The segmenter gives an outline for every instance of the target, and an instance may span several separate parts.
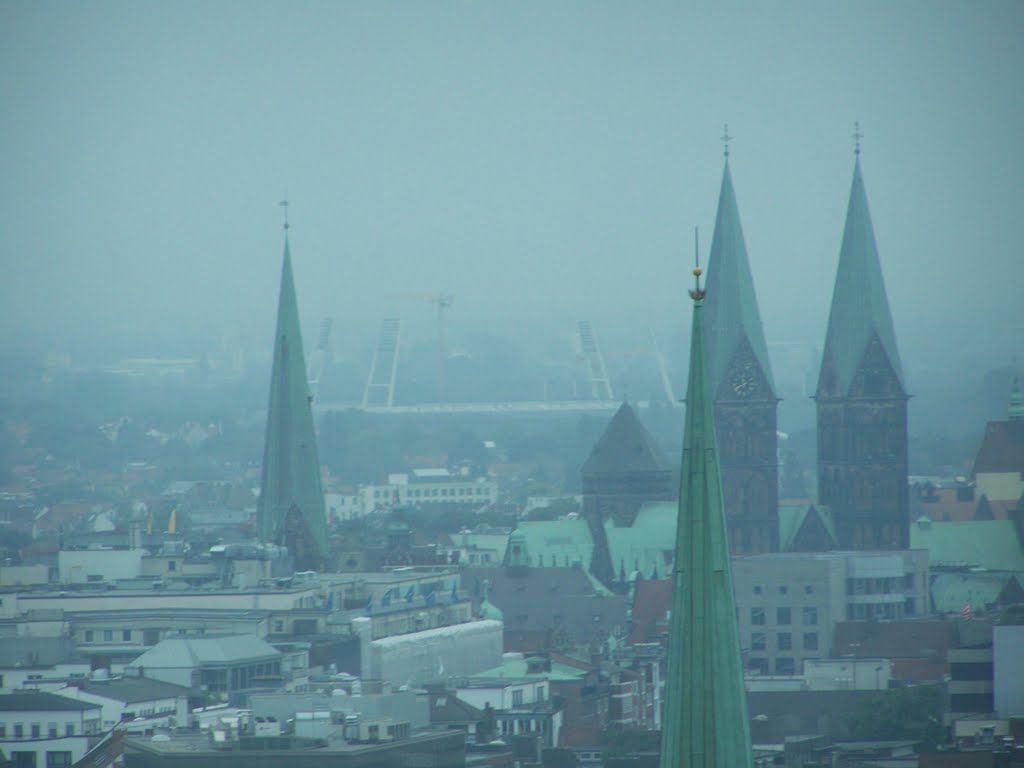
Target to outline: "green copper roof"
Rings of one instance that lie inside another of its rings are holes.
[[[513,538],[517,536],[529,558],[529,563],[523,563],[536,567],[571,567],[576,561],[585,569],[589,569],[594,547],[592,537],[586,520],[579,518],[564,518],[552,521],[520,521],[510,538],[506,561],[510,561]]]
[[[840,392],[847,392],[873,333],[877,336],[901,385],[905,386],[863,180],[858,159],[855,166],[825,344],[824,360],[831,359],[836,368]]]
[[[260,493],[257,510],[258,533],[264,541],[276,541],[282,539],[282,527],[290,511],[296,507],[321,558],[327,551],[325,512],[316,442],[289,248],[286,239],[281,279]]]
[[[722,181],[707,273],[706,327],[712,395],[716,395],[741,340],[745,336],[764,373],[771,391],[775,391],[767,349],[752,278],[729,167],[726,160]]]
[[[680,491],[679,514],[673,575],[673,589],[660,763],[661,768],[749,768],[752,764],[751,743],[734,600],[708,364],[704,348],[704,310],[698,290],[695,297]]]
[[[965,564],[990,570],[1024,572],[1024,550],[1012,520],[1006,519],[956,522],[936,522],[923,516],[910,526],[910,549],[928,549],[930,565]]]
[[[671,563],[666,558],[666,551],[671,555],[677,531],[678,505],[675,501],[644,504],[631,527],[616,526],[612,520],[607,520],[604,524],[613,569],[617,577],[623,569],[627,575],[636,570],[645,578],[665,578],[670,574]]]
[[[831,537],[833,541],[838,541],[830,508],[823,505],[804,504],[800,505],[781,505],[778,509],[779,537],[780,551],[786,552],[791,551],[797,535],[811,511],[816,510],[826,530]]]

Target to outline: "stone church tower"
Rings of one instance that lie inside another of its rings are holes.
[[[856,161],[817,390],[818,495],[821,504],[830,507],[840,547],[858,549],[908,548],[909,540],[907,396],[858,157]]]
[[[777,398],[737,206],[726,151],[726,157],[708,266],[705,333],[730,549],[734,554],[778,551],[778,517]]]

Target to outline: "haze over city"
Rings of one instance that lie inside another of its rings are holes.
[[[672,360],[685,361],[686,295],[694,226],[701,227],[706,258],[721,172],[723,123],[730,125],[732,171],[768,344],[822,345],[852,170],[854,121],[864,133],[862,162],[895,325],[913,390],[923,369],[975,362],[1006,365],[1022,355],[1019,292],[1024,276],[1016,235],[1024,192],[1024,156],[1017,134],[1024,117],[1024,12],[1019,3],[738,3],[700,7],[675,3],[183,3],[109,3],[6,3],[0,10],[0,51],[5,107],[0,118],[3,343],[9,347],[67,351],[92,363],[148,354],[198,355],[230,325],[269,343],[282,243],[280,199],[289,196],[297,288],[307,340],[323,315],[335,317],[335,347],[343,357],[368,348],[381,317],[402,315],[409,333],[433,334],[431,307],[396,297],[425,292],[456,295],[448,321],[452,344],[476,328],[534,345],[589,317],[613,348],[636,346],[653,326]]]

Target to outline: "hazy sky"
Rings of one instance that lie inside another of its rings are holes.
[[[896,328],[905,360],[979,339],[1005,359],[1024,358],[1024,258],[1018,233],[1024,213],[1024,3],[1018,2],[569,2],[28,2],[0,3],[0,318],[4,338],[51,336],[68,345],[93,333],[127,334],[145,355],[145,338],[233,325],[271,333],[282,245],[280,200],[286,189],[292,201],[292,249],[308,344],[318,318],[333,314],[341,347],[396,312],[431,332],[429,306],[399,294],[455,293],[449,324],[453,338],[471,326],[554,335],[580,317],[590,317],[607,336],[689,325],[688,286],[694,224],[709,245],[722,166],[722,123],[734,134],[731,164],[768,341],[820,345],[824,335],[853,163],[853,121],[864,130],[862,164]]]

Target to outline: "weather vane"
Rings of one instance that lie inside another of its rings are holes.
[[[699,263],[699,228],[695,226],[695,266],[692,272],[695,278],[695,289],[689,292],[692,299],[696,301],[702,300],[705,295],[705,291],[701,289],[700,282],[700,278],[702,274],[702,270]]]
[[[284,210],[284,221],[283,228],[287,231],[289,228],[288,212],[288,208],[290,204],[287,198],[287,193],[285,197],[279,204]]]
[[[729,134],[727,121],[724,125],[723,135],[720,137],[723,143],[724,147],[724,155],[727,159],[730,153],[729,150],[729,143],[734,137]]]
[[[863,134],[860,130],[859,121],[855,121],[855,129],[852,137],[855,143],[855,155],[859,156],[861,150],[860,145],[861,139],[863,138]]]

